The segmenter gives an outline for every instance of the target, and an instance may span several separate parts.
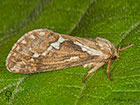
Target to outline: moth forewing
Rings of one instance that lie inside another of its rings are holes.
[[[113,44],[112,44],[107,40],[103,38],[90,39],[86,38],[74,37],[67,35],[56,33],[52,31],[45,29],[37,29],[27,33],[24,35],[15,43],[7,57],[6,61],[6,65],[7,69],[11,72],[18,73],[30,73],[45,72],[49,71],[62,69],[71,67],[75,66],[79,66],[81,65],[84,67],[94,67],[94,68],[90,70],[88,74],[85,78],[84,80],[92,73],[106,63],[108,63],[108,60],[112,58],[113,56],[117,56],[118,58],[117,51]]]

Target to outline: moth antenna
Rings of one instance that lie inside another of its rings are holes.
[[[121,49],[119,44],[118,51],[122,51],[133,46],[135,44],[131,44],[131,45],[126,46],[122,48]]]
[[[120,44],[119,44],[117,49],[117,53],[119,53],[120,48]]]
[[[111,58],[108,62],[108,64],[107,71],[109,80],[112,81],[111,76],[110,78],[110,74],[111,62]]]

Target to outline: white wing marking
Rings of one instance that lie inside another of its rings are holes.
[[[95,55],[103,55],[103,53],[99,51],[97,51],[94,49],[87,47],[89,46],[82,45],[82,44],[78,42],[75,42],[73,43],[81,47],[82,50],[87,52],[88,54]]]

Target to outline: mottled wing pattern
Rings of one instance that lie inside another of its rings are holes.
[[[6,65],[7,69],[11,72],[22,73],[29,73],[44,72],[48,71],[61,69],[70,67],[74,66],[83,65],[92,61],[92,62],[97,61],[97,59],[103,54],[101,53],[99,45],[94,42],[89,40],[84,38],[74,37],[66,35],[62,35],[51,31],[46,29],[38,29],[29,32],[21,37],[13,47],[8,56],[6,61]],[[89,43],[89,47],[85,46]]]

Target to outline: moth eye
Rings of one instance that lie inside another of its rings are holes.
[[[110,59],[112,60],[116,60],[117,58],[117,56],[114,56]]]

